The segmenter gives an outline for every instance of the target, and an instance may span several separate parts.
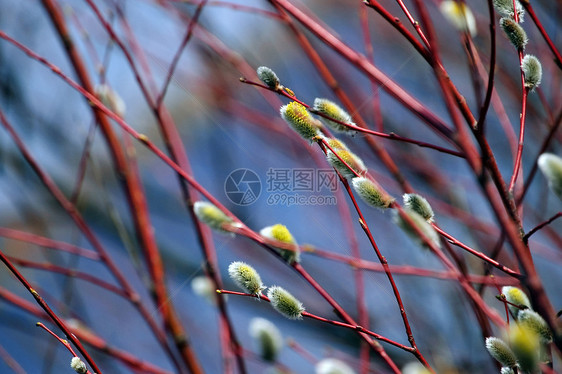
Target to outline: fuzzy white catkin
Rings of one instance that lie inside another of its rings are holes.
[[[560,200],[562,200],[562,158],[554,154],[550,153],[544,153],[540,155],[538,161],[538,165],[541,171],[547,180],[549,185],[553,192],[557,195]]]
[[[538,334],[534,331],[530,329],[525,325],[519,324],[514,324],[510,326],[508,335],[510,346],[517,360],[518,367],[522,370],[519,370],[524,373],[535,373],[538,367],[540,350],[540,340]],[[514,366],[512,365],[503,365],[506,366]]]
[[[289,264],[293,264],[295,262],[300,262],[300,249],[296,241],[290,232],[285,225],[279,224],[274,225],[265,227],[260,231],[260,235],[267,238],[279,241],[283,243],[290,244],[294,244],[294,250],[280,248],[280,254]]]
[[[510,348],[507,343],[500,339],[496,337],[488,337],[485,341],[486,348],[492,357],[504,366],[511,367],[517,364],[517,360],[514,353]]]
[[[501,16],[510,18],[514,18],[513,4],[513,0],[493,0],[493,5],[496,10]],[[524,22],[524,8],[518,0],[515,0],[516,8],[519,20],[519,22]]]
[[[432,225],[425,220],[421,215],[406,207],[404,211],[412,221],[413,223],[435,247],[440,248],[441,244],[439,235],[432,226]],[[427,244],[423,242],[417,232],[406,220],[402,218],[397,210],[392,211],[393,218],[393,222],[399,226],[408,236],[418,244],[427,248]]]
[[[542,66],[538,58],[533,55],[527,54],[522,58],[521,68],[524,74],[525,87],[529,88],[532,91],[541,84],[542,76]]]
[[[280,108],[280,113],[282,117],[290,126],[290,127],[306,140],[312,142],[313,138],[318,135],[318,130],[321,125],[308,111],[302,104],[294,101],[286,105],[285,105]]]
[[[523,28],[511,18],[504,17],[500,19],[500,25],[505,34],[512,44],[518,49],[524,49],[528,41],[527,35]]]
[[[302,319],[302,314],[305,310],[302,303],[287,291],[281,287],[277,286],[273,286],[268,289],[267,296],[270,300],[272,307],[277,311],[284,316],[289,319]]]
[[[352,178],[356,177],[356,174],[360,175],[364,175],[367,171],[367,169],[361,158],[352,152],[346,149],[333,149],[336,151],[337,155],[329,149],[327,152],[326,157],[331,166],[335,168],[343,177],[348,178]]]
[[[263,318],[256,317],[251,320],[249,326],[249,333],[255,341],[261,357],[266,361],[271,362],[275,361],[283,345],[283,339],[280,330],[271,322]]]
[[[530,302],[526,294],[520,289],[516,287],[510,286],[505,286],[501,288],[501,293],[505,296],[507,301],[513,305],[508,304],[509,310],[514,317],[517,318],[518,314],[521,309],[518,306],[529,308],[531,308]]]
[[[363,177],[357,177],[352,179],[352,185],[355,191],[364,202],[373,207],[383,210],[388,208],[393,203],[394,199],[389,195],[379,186],[374,182],[367,178]]]
[[[80,374],[84,374],[88,372],[87,367],[85,363],[78,357],[77,358],[76,356],[71,359],[70,367],[76,372]]]
[[[242,289],[246,292],[253,295],[257,296],[261,296],[263,290],[266,288],[263,284],[260,276],[256,270],[249,265],[241,261],[232,262],[229,266],[228,271],[230,278]]]
[[[223,212],[213,204],[208,202],[202,201],[196,201],[193,206],[194,212],[198,219],[209,226],[213,229],[219,232],[229,232],[222,225],[233,223],[233,219],[229,217]]]
[[[334,358],[326,358],[318,362],[315,366],[315,374],[355,374],[355,371],[348,365],[342,361]]]
[[[279,88],[280,84],[280,81],[278,77],[274,71],[268,67],[264,66],[260,66],[257,70],[257,74],[260,80],[266,85],[270,88],[275,89]]]
[[[468,31],[473,38],[477,33],[476,21],[474,16],[472,12],[468,6],[464,3],[453,0],[445,0],[440,4],[439,8],[444,17],[454,26],[460,31]]]
[[[535,332],[543,343],[550,343],[552,340],[552,333],[548,325],[544,319],[538,313],[534,311],[529,309],[520,310],[518,314],[518,322],[522,325]]]
[[[405,206],[410,209],[422,216],[425,220],[429,222],[433,222],[434,213],[432,207],[426,199],[420,195],[413,193],[403,194],[403,201]]]
[[[315,98],[313,106],[314,110],[338,121],[347,124],[355,126],[355,124],[352,120],[351,116],[343,109],[335,103],[327,99],[321,98]],[[348,134],[349,135],[355,135],[356,131],[342,124],[329,119],[328,118],[320,117],[320,120],[326,125],[334,131]]]

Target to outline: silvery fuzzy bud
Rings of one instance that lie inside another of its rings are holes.
[[[281,224],[277,224],[272,226],[268,226],[260,230],[260,235],[270,239],[276,240],[288,244],[293,244],[295,250],[293,251],[281,248],[281,256],[290,264],[296,262],[300,262],[300,250],[298,245],[296,241],[287,228],[287,227]]]
[[[434,213],[431,206],[427,200],[423,197],[419,195],[414,193],[404,194],[403,199],[404,205],[408,208],[414,211],[423,217],[427,222],[433,222]]]
[[[516,287],[510,286],[505,286],[500,290],[505,297],[508,302],[513,304],[517,306],[515,306],[508,304],[508,307],[512,315],[513,315],[516,319],[521,308],[516,307],[519,306],[525,308],[531,308],[530,302],[526,294],[520,289]]]
[[[313,107],[317,112],[321,113],[341,122],[355,126],[355,124],[352,120],[351,116],[343,109],[335,103],[327,99],[320,98],[316,98],[314,101]],[[355,135],[356,131],[345,126],[339,123],[323,117],[320,117],[320,120],[326,125],[334,131],[339,132],[345,133],[351,135]]]
[[[327,149],[326,157],[331,166],[335,168],[343,177],[348,178],[352,178],[356,177],[356,173],[359,175],[364,175],[367,171],[367,169],[361,158],[352,152],[346,149],[340,149],[338,150],[334,149],[338,155]],[[345,163],[341,161],[345,161]]]
[[[552,333],[548,325],[544,319],[536,312],[529,309],[519,311],[517,319],[519,324],[526,327],[530,330],[534,331],[538,335],[540,339],[543,343],[548,343],[552,342]]]
[[[208,202],[200,201],[196,201],[193,206],[194,212],[198,219],[212,228],[220,232],[228,232],[224,227],[225,224],[233,224],[233,219],[228,216],[213,204]]]
[[[279,88],[280,84],[280,81],[278,77],[274,71],[268,67],[264,66],[260,66],[257,70],[257,74],[260,80],[266,85],[270,88],[275,90]]]
[[[301,302],[292,295],[287,291],[281,287],[277,286],[273,286],[268,289],[267,296],[270,300],[271,304],[275,310],[287,318],[292,319],[302,319],[302,314],[305,310]]]
[[[363,177],[357,177],[352,179],[352,185],[354,189],[361,199],[367,204],[373,207],[383,210],[388,208],[395,200],[389,195],[379,186],[373,181],[367,178]]]
[[[464,3],[453,0],[445,0],[440,4],[439,8],[444,17],[454,26],[460,31],[465,31],[469,32],[471,36],[475,36],[477,34],[476,21],[474,16],[472,12],[468,6]]]
[[[554,154],[550,153],[544,153],[540,155],[538,161],[538,165],[541,171],[547,180],[550,187],[555,194],[562,200],[562,158]]]
[[[525,87],[529,88],[531,91],[540,85],[542,78],[542,66],[538,58],[533,55],[525,55],[522,60],[521,67],[524,74]]]
[[[266,288],[263,284],[260,276],[256,270],[249,265],[245,263],[240,261],[236,261],[231,263],[228,268],[228,272],[231,279],[242,289],[246,292],[250,294],[254,295],[258,297],[261,296],[263,290]]]
[[[283,345],[283,338],[278,328],[271,322],[263,318],[254,318],[250,321],[249,328],[249,333],[255,340],[259,353],[263,360],[270,362],[275,362],[280,351]]]
[[[517,360],[514,353],[508,345],[502,340],[496,337],[488,337],[485,341],[486,348],[492,357],[498,361],[501,365],[508,367],[512,367],[517,364]]]
[[[297,102],[292,102],[281,107],[280,110],[281,115],[286,122],[304,139],[312,142],[313,138],[318,135],[318,129],[321,127],[319,121],[315,119],[303,105]]]
[[[71,360],[70,367],[76,372],[80,374],[86,374],[88,370],[86,365],[80,358],[75,356]]]
[[[343,361],[333,358],[326,358],[318,362],[315,366],[315,374],[355,374],[355,371],[345,363]]]
[[[421,215],[408,208],[403,208],[404,211],[413,222],[414,224],[426,237],[435,247],[440,248],[441,245],[439,236],[431,224],[426,221]],[[398,225],[405,233],[417,243],[423,247],[427,247],[426,243],[423,242],[416,231],[407,221],[402,218],[397,210],[392,211],[394,223]]]
[[[540,343],[539,336],[533,331],[528,328],[524,325],[515,324],[510,327],[509,332],[510,346],[516,358],[520,369],[525,373],[534,373],[538,367],[540,355]]]
[[[499,14],[503,17],[514,18],[513,4],[513,0],[493,0],[494,7]],[[524,9],[519,1],[515,0],[516,8],[518,16],[519,22],[524,22]]]
[[[518,49],[524,49],[528,41],[527,35],[523,28],[511,18],[500,18],[500,25],[507,37],[514,46]]]

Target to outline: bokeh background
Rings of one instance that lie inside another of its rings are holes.
[[[268,1],[210,1],[204,7],[192,37],[183,52],[164,101],[175,122],[197,181],[253,230],[283,222],[300,244],[349,256],[351,240],[340,209],[349,210],[341,185],[335,195],[337,205],[276,204],[270,200],[275,191],[267,191],[268,170],[330,169],[319,149],[300,139],[278,116],[279,107],[288,101],[274,93],[239,82],[241,75],[256,82],[255,68],[268,65],[301,100],[311,104],[315,97],[337,98]],[[87,101],[49,70],[2,39],[0,43],[0,107],[34,157],[69,198],[76,189],[81,160],[90,133],[92,142],[77,207],[141,296],[148,309],[158,318],[146,281],[147,276],[124,195]],[[223,372],[217,308],[189,286],[194,277],[204,275],[202,254],[174,172],[139,142],[133,142],[154,231],[163,258],[169,294],[205,372]],[[18,258],[80,270],[115,283],[102,263],[10,238],[6,228],[31,233],[88,248],[89,243],[41,183],[4,130],[0,130],[0,199],[1,251]],[[395,276],[420,349],[440,373],[489,373],[498,370],[484,348],[483,336],[465,296],[455,281],[408,275]],[[462,159],[403,143],[378,139],[413,187],[433,204],[437,222],[448,232],[477,249],[490,254],[499,239],[499,229],[472,173]],[[359,53],[367,53],[362,22],[366,21],[376,66],[450,124],[434,74],[422,57],[382,18],[359,1],[309,0],[293,2]],[[22,266],[21,270],[60,316],[80,321],[112,345],[167,370],[175,370],[134,308],[124,299],[75,277]],[[190,2],[97,0],[96,5],[128,49],[141,48],[147,60],[135,59],[135,65],[161,88],[196,6]],[[59,1],[73,38],[96,85],[105,82],[125,101],[125,121],[165,149],[152,111],[147,104],[127,62],[85,1]],[[439,145],[448,146],[419,119],[307,31],[303,32],[355,105],[371,127]],[[357,369],[360,343],[355,333],[309,320],[297,322],[282,318],[267,303],[230,295],[227,305],[237,334],[245,349],[256,351],[247,327],[254,316],[273,320],[283,334],[316,359],[338,357]],[[38,319],[2,298],[0,302],[0,372],[46,373],[70,372],[69,353],[35,324]],[[512,171],[514,138],[518,133],[521,91],[517,55],[507,39],[497,32],[497,101],[488,114],[487,135],[506,180]],[[282,285],[300,299],[310,312],[337,320],[330,306],[290,268],[246,238],[213,233],[220,272],[228,289],[237,290],[227,276],[227,266],[236,259],[248,262],[259,271],[266,285]],[[562,75],[529,17],[524,24],[530,40],[527,51],[542,58],[544,77],[540,92],[530,94],[522,174],[527,177],[543,141],[560,110]],[[71,78],[76,78],[59,38],[40,1],[0,0],[0,29],[57,66]],[[402,233],[389,215],[362,206],[379,247],[390,264],[443,271],[441,263]],[[437,0],[427,2],[445,67],[475,114],[479,111],[461,34],[440,14]],[[405,344],[407,340],[392,291],[383,273],[364,271],[363,275],[371,330]],[[555,309],[562,308],[560,222],[555,222],[530,240],[535,263]],[[303,252],[302,265],[356,318],[356,289],[351,266],[313,254]],[[526,231],[560,211],[561,203],[549,189],[543,175],[537,174],[525,199],[523,224]],[[239,168],[251,169],[261,180],[261,194],[254,203],[242,206],[233,203],[224,192],[227,175]],[[361,134],[345,141],[391,194],[399,198],[402,192]],[[489,60],[489,21],[486,1],[467,1],[478,26],[473,41],[485,67]],[[559,49],[562,7],[557,1],[533,2],[537,15]],[[314,362],[297,349],[285,345],[278,361],[295,373],[314,373]],[[133,372],[110,355],[90,349],[105,373]],[[28,293],[5,268],[0,271],[0,287],[32,302]],[[355,217],[351,222],[363,260],[377,260]],[[400,367],[415,359],[411,355],[390,346],[384,346]],[[472,274],[484,274],[483,262],[459,251]],[[482,291],[488,304],[502,311],[495,286]],[[273,369],[258,359],[246,360],[251,374]],[[371,371],[386,373],[387,367],[371,353]],[[385,8],[408,24],[395,2],[384,1]],[[559,131],[547,150],[561,155]],[[515,267],[508,245],[499,259]],[[326,190],[298,194],[333,196]]]

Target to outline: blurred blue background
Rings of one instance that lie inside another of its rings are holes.
[[[341,209],[348,209],[341,185],[335,195],[337,205],[270,204],[273,191],[267,191],[268,170],[329,169],[319,149],[301,140],[281,119],[277,110],[287,99],[239,82],[241,75],[256,82],[255,67],[269,66],[300,99],[311,104],[316,96],[338,101],[283,22],[255,9],[274,12],[266,1],[209,2],[204,8],[195,35],[184,50],[164,101],[177,125],[195,176],[199,183],[253,230],[283,222],[300,244],[351,256],[350,240],[343,227]],[[88,102],[53,73],[3,40],[0,44],[0,106],[37,161],[69,197],[75,188],[81,155],[93,120]],[[201,252],[173,170],[135,141],[136,154],[156,237],[165,263],[168,290],[205,372],[222,373],[217,308],[191,290],[191,279],[204,274]],[[490,373],[497,369],[484,348],[483,338],[466,297],[454,281],[415,276],[395,276],[420,350],[440,373]],[[486,253],[492,252],[500,231],[473,175],[462,159],[406,144],[376,139],[387,150],[413,188],[432,202],[439,225],[467,244]],[[73,277],[22,267],[23,273],[62,317],[79,319],[111,344],[169,371],[174,369],[134,308],[117,296]],[[77,206],[154,315],[158,316],[144,281],[147,273],[140,256],[126,200],[118,182],[103,136],[96,132]],[[83,236],[30,169],[5,131],[0,131],[0,225],[91,248]],[[101,83],[102,68],[107,83],[122,97],[126,105],[125,121],[165,149],[157,124],[121,51],[114,45],[85,1],[59,1],[74,39],[94,82]],[[164,1],[95,1],[125,44],[131,48],[119,9],[145,54],[151,73],[160,88],[187,27],[183,16],[192,16],[196,5]],[[245,349],[256,350],[247,329],[250,319],[259,316],[273,321],[286,339],[291,339],[317,358],[338,357],[357,369],[360,341],[355,333],[309,320],[297,322],[284,319],[263,302],[230,295],[227,304],[237,334]],[[432,68],[373,10],[366,10],[376,66],[450,124]],[[62,346],[35,325],[37,319],[3,300],[0,304],[0,344],[26,372],[51,373],[68,371],[69,356]],[[246,238],[214,234],[220,272],[228,290],[237,288],[227,277],[227,266],[236,259],[248,262],[258,270],[266,285],[281,285],[302,301],[309,312],[337,320],[330,306],[295,272]],[[56,65],[72,78],[76,76],[48,17],[39,1],[0,0],[0,29]],[[546,74],[541,92],[530,96],[522,174],[527,176],[544,138],[560,108],[561,74],[529,17],[524,24],[530,39],[528,51],[540,57]],[[409,239],[392,222],[389,214],[370,209],[360,202],[378,245],[390,264],[442,270],[440,262]],[[363,272],[371,330],[407,345],[407,340],[392,291],[383,273]],[[353,49],[365,54],[360,18],[361,1],[295,1]],[[434,1],[428,3],[444,64],[474,113],[479,113],[460,34],[444,19]],[[305,31],[312,44],[369,125],[374,127],[373,88],[368,78]],[[304,252],[301,264],[357,319],[353,270],[347,265]],[[560,222],[553,223],[548,230],[534,235],[530,246],[548,294],[556,310],[561,308],[560,269]],[[496,88],[513,131],[518,134],[520,85],[516,52],[499,32]],[[0,248],[11,256],[77,269],[114,282],[101,263],[3,237]],[[448,147],[418,118],[378,88],[384,131]],[[560,210],[560,201],[549,191],[543,175],[537,175],[525,200],[523,225],[528,230]],[[229,173],[242,167],[254,171],[262,182],[261,196],[253,203],[242,207],[231,202],[223,189]],[[391,194],[398,199],[403,192],[367,144],[364,134],[344,139],[350,148],[362,157],[370,171]],[[513,160],[508,138],[493,107],[488,115],[487,134],[503,174],[508,180]],[[489,56],[488,16],[486,1],[466,1],[476,16],[478,34],[473,39],[486,68]],[[557,46],[561,47],[559,21],[562,8],[557,2],[535,3],[537,14]],[[314,373],[313,362],[286,345],[278,361],[296,373]],[[97,352],[93,355],[106,374],[131,371],[109,355]],[[364,260],[377,260],[352,211],[352,225]],[[1,286],[31,302],[31,298],[6,269],[0,272]],[[384,348],[401,367],[415,358],[402,351],[384,344]],[[472,274],[484,274],[483,262],[457,251],[466,261]],[[250,374],[265,372],[269,365],[253,358],[247,360]],[[494,286],[483,292],[487,303],[502,312]],[[446,208],[452,206],[472,216],[473,227]],[[385,372],[389,369],[371,353],[372,372]],[[407,22],[395,2],[383,2],[390,12]],[[560,131],[548,151],[560,154]],[[515,267],[508,245],[500,259]],[[299,193],[308,198],[313,195],[332,196],[328,191]],[[0,373],[14,370],[0,359]]]

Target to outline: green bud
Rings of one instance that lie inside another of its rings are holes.
[[[274,309],[287,318],[292,319],[302,319],[302,314],[305,310],[301,302],[299,301],[287,291],[281,287],[277,286],[273,286],[268,289],[267,296],[269,298]]]
[[[514,353],[507,344],[502,340],[496,337],[488,337],[485,341],[486,348],[492,357],[504,366],[508,367],[512,367],[517,364],[517,360]]]
[[[230,278],[242,289],[246,292],[250,294],[254,295],[258,297],[261,296],[263,290],[266,288],[263,284],[260,276],[256,270],[249,265],[241,261],[237,261],[233,262],[229,265],[228,271]]]
[[[404,205],[408,208],[414,211],[423,217],[427,222],[433,222],[434,213],[428,201],[423,197],[419,195],[414,193],[404,194],[403,199]]]

